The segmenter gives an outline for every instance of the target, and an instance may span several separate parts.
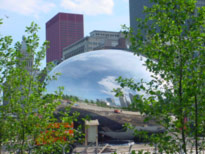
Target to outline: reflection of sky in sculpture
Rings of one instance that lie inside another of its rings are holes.
[[[64,86],[64,94],[73,95],[80,97],[78,98],[94,100],[99,99],[114,98],[114,93],[112,92],[113,88],[118,88],[119,84],[114,80],[120,76],[127,78],[133,78],[137,83],[142,79],[146,81],[150,81],[150,74],[147,70],[146,72],[146,68],[143,64],[143,60],[142,62],[139,56],[134,56],[133,53],[128,52],[120,50],[107,50],[99,50],[85,53],[78,55],[66,60],[54,68],[50,74],[51,76],[55,72],[60,72],[61,74],[56,81],[50,81],[47,87],[49,93],[53,92],[60,86]],[[124,89],[125,93],[127,94],[131,91]]]

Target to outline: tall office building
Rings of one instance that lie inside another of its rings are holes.
[[[137,30],[137,23],[136,18],[139,18],[144,19],[146,15],[143,11],[144,11],[144,6],[151,7],[152,5],[152,3],[150,3],[150,0],[129,0],[129,4],[130,20],[130,26],[134,31],[135,33]]]
[[[130,16],[130,27],[133,28],[134,32],[138,31],[137,30],[137,23],[136,18],[146,19],[145,18],[146,14],[142,11],[144,11],[144,6],[149,7],[153,6],[151,5],[153,4],[149,1],[151,0],[129,0],[129,4]],[[205,6],[205,0],[197,0],[196,6],[198,7]]]
[[[205,6],[205,0],[197,0],[196,6],[199,7]]]
[[[62,52],[63,48],[79,40],[84,37],[84,36],[83,15],[77,14],[61,13],[59,13],[56,15],[46,23],[46,40],[50,42],[50,46],[47,50],[46,56],[47,60],[46,59],[47,63],[53,61],[53,62],[57,62],[61,61],[62,57]]]

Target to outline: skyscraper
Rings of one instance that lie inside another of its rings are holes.
[[[27,48],[27,46],[26,41],[24,36],[23,35],[22,40],[21,46],[22,45],[20,50],[22,55],[22,56],[19,60],[23,62],[25,62],[25,68],[30,74],[32,71],[33,63],[34,59],[34,55],[33,55],[30,53],[28,53]]]
[[[199,7],[205,6],[205,0],[197,0],[196,6]]]
[[[144,11],[144,6],[151,7],[152,5],[152,3],[150,3],[150,0],[129,0],[129,4],[130,18],[130,27],[133,28],[134,32],[138,31],[137,30],[137,23],[136,18],[146,19],[145,18],[146,14],[142,11]]]
[[[84,37],[84,36],[83,15],[77,14],[61,13],[59,13],[56,15],[46,23],[46,40],[50,42],[50,46],[47,50],[46,56],[47,60],[46,59],[47,63],[53,61],[53,62],[57,62],[61,60],[62,58],[62,52],[63,48],[79,40]]]
[[[129,4],[130,16],[130,26],[134,31],[135,33],[137,30],[137,23],[136,18],[146,19],[145,18],[146,14],[142,11],[144,11],[144,6],[149,7],[153,6],[151,5],[153,4],[149,1],[151,0],[129,0]],[[197,0],[196,6],[198,7],[205,6],[205,0]]]

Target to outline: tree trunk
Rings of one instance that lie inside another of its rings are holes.
[[[23,140],[21,146],[20,153],[23,154],[24,153],[23,150],[25,141],[25,137],[24,126],[23,127],[23,135],[22,133],[23,137]]]
[[[196,154],[198,154],[198,106],[197,97],[195,94],[195,150]]]
[[[182,93],[182,83],[183,71],[182,73],[183,69],[182,66],[182,62],[181,51],[179,54],[181,55],[179,55],[180,57],[180,65],[179,70],[180,68],[179,73],[179,101],[181,108],[181,117],[180,121],[181,119],[182,129],[182,135],[181,133],[182,137],[182,141],[183,141],[182,147],[185,154],[187,154],[186,145],[186,141],[184,129],[185,122],[184,124],[185,113],[183,112],[184,104],[183,106]]]

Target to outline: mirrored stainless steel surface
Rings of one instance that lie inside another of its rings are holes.
[[[142,79],[145,81],[151,81],[151,74],[146,68],[143,64],[145,58],[135,55],[133,53],[121,50],[114,50],[108,49],[104,50],[98,50],[85,53],[75,56],[64,61],[54,68],[50,73],[51,76],[55,73],[61,73],[57,80],[50,81],[47,87],[48,93],[53,93],[60,86],[64,86],[64,94],[77,96],[82,99],[94,100],[98,99],[100,100],[104,100],[111,103],[115,103],[123,106],[123,101],[130,101],[133,93],[136,93],[127,89],[123,89],[126,98],[116,98],[112,88],[116,88],[120,87],[118,83],[114,80],[120,76],[127,78],[133,78],[137,83]]]

